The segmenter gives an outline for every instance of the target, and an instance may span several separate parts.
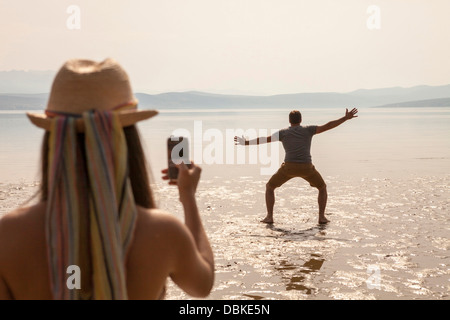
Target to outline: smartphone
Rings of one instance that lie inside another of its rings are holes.
[[[168,161],[168,174],[170,181],[177,181],[178,175],[178,168],[175,166],[183,162],[190,167],[189,148],[189,142],[186,137],[176,136],[172,136],[167,139]]]

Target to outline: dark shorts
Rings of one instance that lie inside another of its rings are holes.
[[[279,169],[271,178],[268,182],[269,185],[274,188],[278,188],[279,187],[292,178],[296,177],[300,177],[308,181],[311,186],[320,189],[325,186],[325,182],[319,172],[317,171],[312,163],[302,163],[288,162],[284,162]]]

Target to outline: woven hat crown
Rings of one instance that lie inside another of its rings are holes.
[[[52,118],[59,115],[81,115],[83,112],[95,110],[102,111],[113,111],[118,114],[120,122],[123,127],[129,126],[143,120],[148,119],[158,114],[157,110],[137,110],[137,100],[134,96],[128,75],[116,60],[109,58],[101,62],[97,62],[90,60],[76,59],[68,60],[59,70],[54,79],[49,97],[45,114],[33,113],[29,112],[27,115],[31,122],[38,127],[46,130],[50,130]],[[84,125],[81,119],[77,123],[77,131],[84,132]]]
[[[101,62],[97,62],[89,60],[74,59],[66,62],[60,69],[54,79],[47,106],[48,111],[64,112],[80,114],[89,110],[108,110],[118,105],[135,100],[127,73],[114,59],[109,58]]]

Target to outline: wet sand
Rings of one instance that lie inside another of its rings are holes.
[[[214,251],[216,264],[216,281],[208,299],[450,299],[450,289],[450,175],[438,176],[411,176],[392,179],[384,178],[365,178],[325,177],[329,192],[327,212],[330,223],[324,226],[317,225],[317,192],[301,179],[293,179],[277,190],[273,226],[258,222],[265,216],[264,190],[266,178],[244,177],[225,180],[216,176],[202,181],[198,188],[198,204]],[[0,183],[0,215],[18,207],[36,191],[37,182]],[[182,219],[183,215],[175,188],[158,182],[156,194],[159,198],[159,206]],[[167,299],[191,299],[168,280]]]
[[[266,180],[257,181],[252,177],[222,181],[204,181],[200,186],[198,199],[208,233],[211,239],[216,261],[216,281],[210,299],[450,299],[450,217],[450,176],[396,179],[362,179],[358,181],[330,177],[326,178],[329,193],[327,213],[331,223],[325,226],[317,225],[317,192],[300,179],[293,179],[277,190],[274,217],[275,223],[271,226],[259,222],[265,215],[264,193]],[[173,212],[181,212],[178,205],[168,206],[175,198],[173,192],[162,192],[161,207]],[[182,299],[189,298],[172,284],[168,292],[168,299]]]

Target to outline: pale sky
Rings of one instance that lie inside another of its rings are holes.
[[[0,0],[0,71],[17,70],[56,70],[69,58],[81,58],[101,60],[109,56],[117,59],[129,73],[135,91],[151,93],[193,90],[220,93],[271,95],[287,93],[332,91],[346,92],[362,88],[374,88],[398,86],[407,87],[418,85],[442,85],[450,83],[450,1],[446,0],[231,0],[132,0],[125,1],[80,0]],[[66,12],[70,4],[80,7],[80,29],[70,30],[65,24],[72,15]],[[380,29],[368,30],[367,21],[372,15],[366,12],[370,5],[376,5],[380,10]]]

